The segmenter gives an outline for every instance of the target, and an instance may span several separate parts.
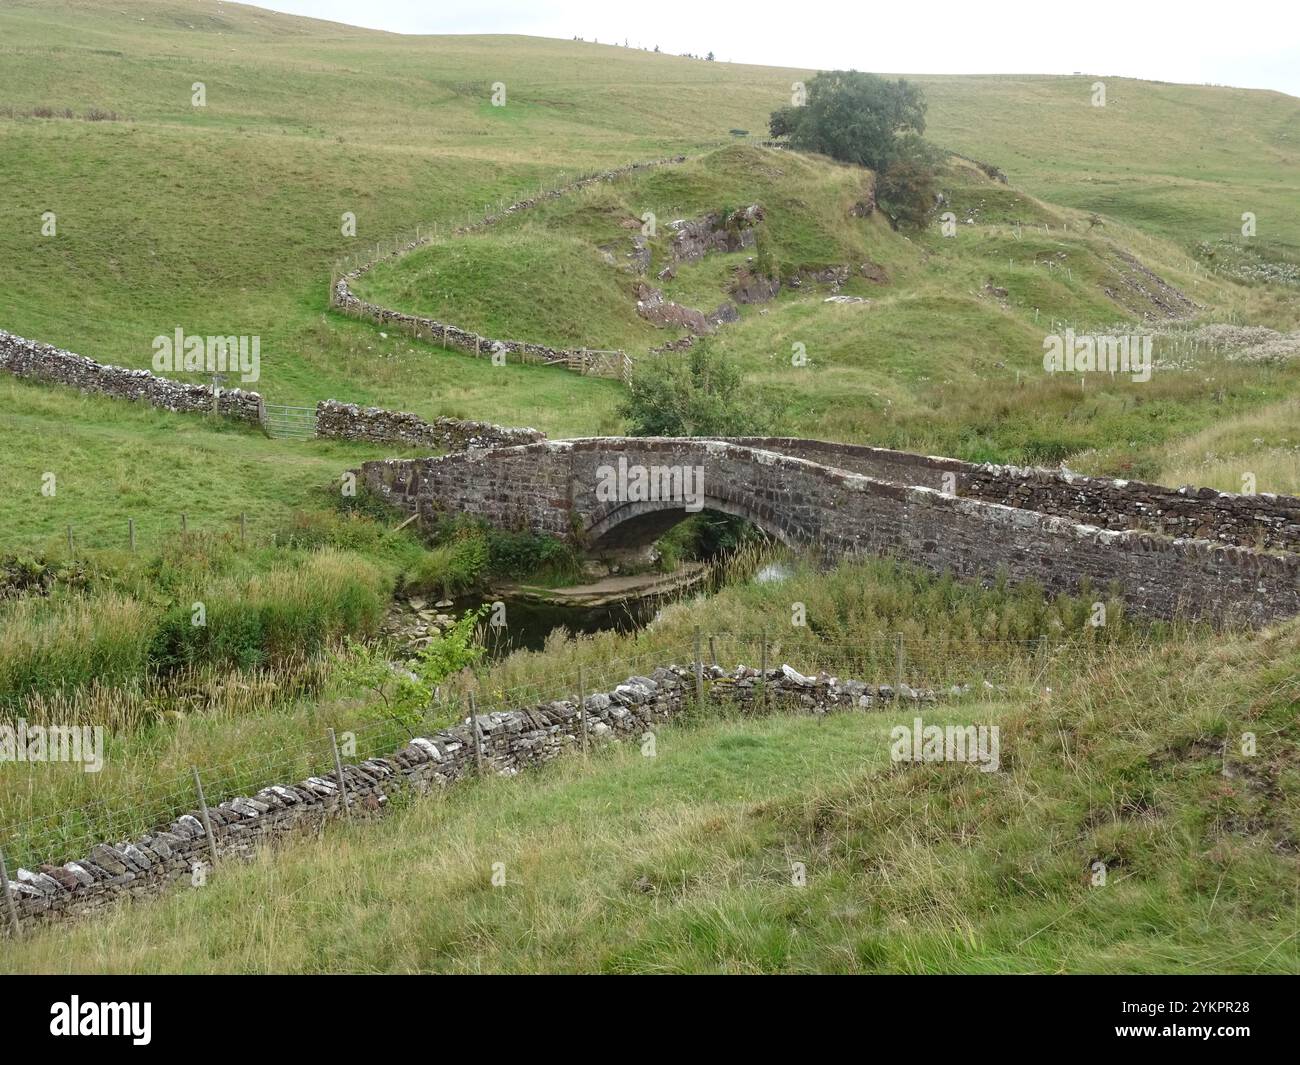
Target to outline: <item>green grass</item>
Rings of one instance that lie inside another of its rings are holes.
[[[250,866],[226,865],[206,885],[80,928],[36,935],[0,961],[13,971],[458,972],[1242,972],[1291,973],[1297,967],[1294,787],[1300,646],[1293,626],[1265,641],[1226,640],[1208,655],[1199,647],[1145,654],[1103,666],[1044,700],[1017,696],[926,710],[925,721],[996,724],[1003,770],[988,775],[961,765],[899,766],[888,761],[888,730],[911,711],[745,720],[712,715],[659,730],[654,759],[629,743],[597,752],[588,769],[575,756],[523,777],[470,782],[407,807],[380,823],[331,827],[323,838],[264,854]],[[1220,754],[1244,729],[1269,738],[1255,758]],[[1098,861],[1106,866],[1105,886],[1089,885]],[[791,882],[795,862],[806,866],[806,887]],[[495,862],[505,867],[505,886],[490,884]]]
[[[692,61],[609,46],[518,37],[401,37],[207,1],[11,0],[0,13],[0,327],[125,366],[148,366],[157,333],[259,334],[263,392],[272,403],[335,399],[540,428],[553,437],[618,433],[620,384],[535,366],[496,366],[330,312],[326,289],[336,262],[424,224],[442,231],[576,174],[682,152],[698,158],[586,191],[376,270],[358,289],[493,335],[641,351],[671,337],[637,319],[628,278],[602,261],[600,246],[628,243],[627,221],[655,211],[652,275],[665,264],[667,221],[758,201],[767,209],[766,239],[780,268],[873,261],[889,283],[848,282],[867,305],[826,305],[819,290],[790,291],[718,333],[781,432],[1235,489],[1253,471],[1260,491],[1300,491],[1294,429],[1297,367],[1242,366],[1216,357],[1145,383],[1043,376],[1042,334],[1131,323],[1153,308],[1120,284],[1119,254],[1127,251],[1200,304],[1199,319],[1300,328],[1294,285],[1278,283],[1300,258],[1295,99],[1281,94],[1106,78],[1108,107],[1090,107],[1091,77],[922,77],[935,142],[1005,169],[1009,186],[955,163],[940,181],[958,233],[895,234],[881,218],[848,217],[866,175],[836,164],[729,142],[728,128],[759,129],[805,71]],[[717,635],[722,660],[756,663],[761,629],[774,659],[892,681],[896,631],[904,632],[909,674],[935,686],[1014,682],[1015,690],[972,705],[1005,728],[1006,771],[994,776],[890,769],[879,718],[707,720],[665,731],[656,761],[625,748],[519,780],[486,782],[223,873],[203,889],[78,930],[39,937],[0,965],[44,969],[783,971],[1295,971],[1296,627],[1254,637],[1113,620],[1100,632],[1084,625],[1093,596],[1047,602],[1035,588],[970,588],[863,561],[825,572],[801,563],[787,582],[742,585],[668,610],[644,633],[568,639],[482,667],[475,681],[485,703],[505,707],[570,691],[582,666],[593,685],[688,654],[695,626]],[[0,671],[38,714],[115,723],[104,773],[0,765],[0,817],[36,861],[93,839],[144,831],[190,802],[189,766],[209,769],[214,800],[326,768],[325,728],[356,730],[364,754],[392,749],[403,735],[362,694],[334,689],[313,641],[371,624],[371,609],[403,578],[444,588],[466,565],[334,508],[338,474],[399,447],[268,440],[255,430],[7,379],[0,380],[0,550],[61,557],[68,524],[89,564],[92,597],[6,607]],[[213,595],[224,635],[172,676],[154,676],[159,634],[200,591]],[[719,302],[742,253],[682,267],[665,294],[707,311]],[[1249,726],[1261,736],[1261,757],[1222,776],[1222,746]],[[21,118],[37,106],[115,110],[121,121]],[[1113,867],[1109,888],[1085,888],[1093,859]],[[809,865],[809,887],[788,886],[790,860]],[[511,869],[509,888],[486,886],[495,860]],[[1237,235],[1244,210],[1258,214],[1258,238]],[[57,213],[58,237],[40,236],[42,212]],[[487,103],[496,80],[509,87],[505,109]],[[809,627],[790,627],[793,602],[806,604]],[[193,81],[207,83],[207,107],[190,106]],[[341,235],[345,211],[356,212],[358,236]],[[51,682],[101,681],[54,694]]]

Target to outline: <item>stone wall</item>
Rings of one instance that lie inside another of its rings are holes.
[[[158,896],[177,882],[191,882],[196,864],[209,865],[212,856],[198,809],[136,840],[98,843],[83,859],[13,871],[8,890],[15,903],[21,927],[94,915],[121,901]],[[343,766],[347,808],[355,817],[383,813],[398,792],[426,793],[476,773],[475,731],[469,722],[416,739],[390,755]],[[218,859],[250,857],[258,847],[315,828],[341,815],[345,808],[334,772],[288,785],[271,785],[251,796],[228,799],[209,810]],[[485,772],[510,775],[580,748],[583,728],[576,699],[566,699],[478,717],[477,726]],[[694,697],[694,674],[688,669],[675,666],[655,669],[650,677],[632,677],[609,692],[588,695],[585,705],[590,742],[640,735],[678,714]],[[893,690],[826,676],[804,677],[787,666],[767,672],[765,689],[768,706],[817,713],[880,706],[893,700]],[[754,710],[762,675],[743,666],[729,673],[717,667],[705,667],[710,697]],[[903,692],[921,701],[933,700],[933,693]],[[9,931],[8,915],[0,907],[0,928]]]
[[[438,343],[485,358],[499,352],[508,359],[513,356],[516,361],[563,366],[580,374],[628,379],[632,368],[632,359],[621,351],[596,351],[588,349],[562,349],[529,342],[487,337],[434,319],[398,311],[362,300],[351,292],[346,279],[335,281],[332,302],[336,308],[354,317],[370,319],[378,324],[393,326],[432,343]]]
[[[329,296],[331,305],[350,315],[403,329],[430,342],[435,342],[483,357],[499,352],[522,361],[559,365],[582,374],[629,380],[632,368],[632,358],[621,351],[602,351],[587,349],[561,349],[529,342],[487,337],[435,319],[404,313],[363,300],[351,292],[349,282],[358,280],[380,263],[399,258],[431,243],[433,238],[419,236],[347,272],[333,281]],[[482,231],[504,218],[527,210],[546,200],[555,199],[594,184],[611,181],[638,171],[686,162],[685,154],[662,159],[630,164],[583,177],[539,195],[515,202],[496,213],[490,213],[475,223],[453,229],[454,236]]]
[[[545,440],[545,434],[531,428],[509,428],[483,422],[440,417],[429,423],[415,414],[325,400],[317,404],[315,435],[319,437],[426,447],[448,452],[479,448],[506,447]]]
[[[370,461],[359,471],[366,486],[428,522],[445,513],[475,513],[501,528],[520,528],[572,539],[587,551],[620,550],[651,542],[686,515],[682,500],[605,502],[596,497],[601,467],[700,468],[704,474],[703,507],[743,517],[791,546],[810,546],[831,557],[862,553],[880,554],[963,578],[990,579],[1002,571],[1012,582],[1037,581],[1052,593],[1115,589],[1134,613],[1160,618],[1188,617],[1258,625],[1300,613],[1300,555],[1272,553],[1201,539],[1178,539],[1145,530],[1111,531],[1064,517],[866,475],[837,466],[734,442],[663,438],[591,438],[429,459]],[[809,442],[806,452],[836,447]],[[889,460],[908,468],[897,452]]]
[[[1300,552],[1300,498],[1267,493],[1251,496],[1193,487],[1172,488],[1135,481],[1089,477],[1059,470],[974,463],[870,447],[784,438],[738,438],[735,442],[789,454],[901,484],[919,485],[942,491],[954,484],[957,495],[1058,516],[1112,530],[1143,529],[1177,537],[1196,538],[1240,546]]]
[[[0,330],[0,368],[20,377],[36,381],[69,385],[83,392],[145,402],[170,411],[210,413],[213,407],[212,390],[209,386],[183,383],[160,377],[147,370],[134,370],[96,362],[86,357]],[[259,423],[262,398],[257,392],[232,389],[221,392],[218,398],[218,413],[252,423]]]

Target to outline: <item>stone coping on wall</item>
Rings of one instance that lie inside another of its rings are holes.
[[[1194,486],[1174,488],[1134,480],[1094,477],[1059,469],[968,462],[947,457],[922,455],[883,448],[778,437],[733,438],[736,443],[802,456],[888,480],[943,490],[950,487],[955,494],[1061,516],[1113,530],[1140,528],[1176,537],[1203,539],[1239,546],[1300,552],[1300,497],[1270,493],[1247,495]]]
[[[511,428],[484,422],[437,416],[432,423],[413,413],[339,402],[331,399],[319,402],[316,409],[316,437],[384,443],[393,442],[415,447],[425,446],[447,451],[515,446],[544,440],[546,435],[533,428]]]
[[[567,698],[484,715],[415,739],[388,755],[342,766],[346,803],[333,770],[289,785],[271,784],[252,795],[227,799],[208,810],[213,839],[210,847],[200,809],[194,809],[138,839],[101,842],[76,860],[15,870],[8,886],[21,928],[94,915],[124,900],[157,896],[179,881],[202,882],[195,869],[211,876],[212,845],[218,860],[250,857],[261,847],[347,814],[357,816],[381,814],[399,793],[425,794],[475,774],[480,756],[484,771],[509,776],[583,747],[584,722],[576,699]],[[740,666],[728,672],[716,666],[701,666],[710,698],[754,711],[759,706],[814,713],[879,708],[895,702],[894,689],[828,675],[804,676],[787,665],[766,672]],[[654,669],[649,676],[633,675],[610,690],[585,696],[585,727],[590,743],[638,735],[676,716],[695,699],[695,669],[673,665]],[[934,701],[935,694],[902,687],[902,697],[915,705]],[[0,911],[0,927],[9,930],[8,914]]]
[[[213,392],[210,386],[178,382],[142,369],[129,369],[99,362],[52,345],[28,339],[0,330],[0,368],[19,377],[42,382],[69,385],[83,392],[148,403],[168,411],[210,413],[213,409]],[[218,413],[251,423],[260,423],[263,400],[259,393],[234,388],[221,391],[217,399]]]

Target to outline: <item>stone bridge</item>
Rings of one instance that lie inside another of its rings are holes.
[[[785,438],[588,438],[468,452],[434,458],[367,462],[359,475],[365,487],[429,523],[452,513],[475,515],[498,527],[554,535],[595,554],[620,553],[647,545],[699,508],[740,516],[783,543],[832,557],[861,553],[884,555],[964,578],[1034,580],[1053,592],[1077,592],[1083,587],[1116,592],[1137,613],[1160,618],[1191,617],[1258,624],[1300,613],[1300,498],[1276,496],[1245,496],[1083,477],[1059,471],[983,465],[867,447]]]

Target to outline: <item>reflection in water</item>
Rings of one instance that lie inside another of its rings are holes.
[[[563,628],[574,634],[584,634],[610,630],[622,633],[636,630],[651,622],[664,600],[660,597],[642,599],[632,599],[597,607],[584,607],[539,603],[528,600],[503,599],[505,625],[496,627],[483,624],[483,637],[492,657],[500,657],[517,650],[541,650],[547,637],[555,628]],[[457,612],[477,608],[478,602],[466,601],[455,604]]]
[[[792,576],[793,570],[787,564],[778,561],[769,563],[763,566],[753,577],[753,582],[761,584],[782,582]]]

